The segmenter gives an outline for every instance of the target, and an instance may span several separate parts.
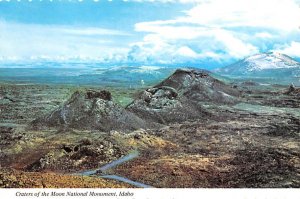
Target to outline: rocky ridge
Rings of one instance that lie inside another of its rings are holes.
[[[84,129],[88,130],[91,129],[95,129],[103,131],[118,130],[132,130],[142,128],[147,128],[148,124],[143,120],[132,113],[126,110],[112,101],[112,98],[110,92],[105,90],[100,91],[90,90],[85,91],[77,91],[72,95],[70,99],[57,109],[46,115],[33,121],[31,124],[34,128],[53,127],[67,128]]]
[[[168,78],[159,84],[140,93],[136,99],[124,109],[112,101],[112,97],[109,91],[104,90],[100,91],[91,90],[83,91],[77,91],[61,106],[47,115],[33,121],[32,125],[36,128],[45,126],[52,127],[84,129],[95,129],[103,131],[119,130],[128,131],[143,128],[157,127],[160,124],[166,124],[174,122],[180,122],[188,120],[203,119],[210,117],[209,113],[202,108],[202,103],[231,104],[238,102],[238,98],[240,94],[238,90],[212,77],[208,71],[188,69],[178,69]]]

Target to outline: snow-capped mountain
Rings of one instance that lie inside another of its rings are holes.
[[[244,77],[250,77],[267,78],[278,79],[282,78],[287,79],[298,79],[299,81],[300,75],[300,63],[296,61],[290,57],[286,55],[274,52],[270,52],[268,53],[264,53],[258,54],[248,57],[233,64],[222,68],[216,69],[215,72],[224,75]]]
[[[288,56],[283,54],[277,53],[262,53],[264,54],[259,54],[246,58],[244,62],[247,63],[247,70],[249,71],[262,70],[269,69],[288,68],[293,68],[298,67],[300,66],[299,63],[294,60]]]

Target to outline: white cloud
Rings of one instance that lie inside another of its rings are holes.
[[[291,39],[290,36],[299,30],[300,12],[299,1],[293,0],[251,0],[199,0],[193,8],[184,12],[184,16],[179,16],[169,20],[161,20],[137,23],[135,26],[136,31],[146,33],[143,41],[138,43],[140,51],[143,51],[143,56],[147,57],[151,60],[155,58],[161,62],[171,62],[178,59],[179,54],[186,55],[199,61],[207,59],[212,59],[218,61],[225,61],[233,58],[237,59],[257,53],[260,51],[271,50],[274,45],[281,39],[285,41]],[[176,58],[169,56],[178,56]],[[180,57],[186,58],[185,55]],[[165,48],[162,48],[162,43]],[[186,2],[191,3],[191,1]]]
[[[130,2],[185,3],[192,3],[193,8],[181,12],[181,16],[175,16],[167,20],[148,21],[135,24],[134,30],[139,33],[134,40],[139,42],[134,42],[130,44],[122,39],[131,35],[126,32],[115,30],[92,27],[37,25],[10,23],[0,20],[0,60],[5,58],[16,59],[22,57],[34,59],[40,57],[47,59],[66,59],[74,57],[80,59],[97,59],[109,62],[138,62],[146,64],[153,64],[160,63],[169,64],[191,62],[196,63],[210,61],[226,63],[258,52],[272,50],[276,45],[278,50],[292,56],[300,56],[299,49],[300,38],[298,38],[300,22],[300,0],[192,0],[126,0]],[[139,35],[143,35],[140,40]]]
[[[258,50],[256,47],[249,43],[247,43],[243,41],[234,35],[232,32],[221,29],[219,30],[215,30],[213,31],[215,38],[215,40],[219,41],[222,45],[223,47],[230,56],[235,58],[239,58],[258,52]]]
[[[176,52],[176,54],[187,57],[192,58],[194,58],[198,57],[198,54],[195,52],[190,48],[186,46],[182,46],[184,47],[180,47]]]
[[[210,1],[208,0],[124,0],[122,1],[131,2],[137,2],[144,3],[142,2],[158,3],[180,3],[184,4],[199,3],[206,3]],[[295,3],[300,3],[300,1],[298,0],[294,0]],[[107,0],[110,1],[114,1],[112,0]],[[239,0],[235,1],[237,2]],[[224,0],[223,3],[225,3]],[[114,0],[116,1],[118,0]]]
[[[183,23],[203,26],[207,27],[224,28],[241,27],[270,28],[282,31],[298,30],[300,23],[300,8],[299,3],[295,0],[251,0],[253,1],[245,0],[200,0],[196,6],[185,12],[187,16],[182,16],[172,20],[148,22],[137,24],[137,30],[139,26],[148,26],[154,28],[154,26],[170,25],[174,25],[179,23]]]
[[[294,0],[250,0],[226,0],[226,2],[223,0],[207,0],[209,1],[204,1],[187,12],[188,17],[183,17],[178,19],[178,21],[198,24],[202,25],[204,24],[211,27],[220,27],[224,28],[233,27],[254,27],[271,28],[279,30],[288,31],[298,29],[299,25],[300,17],[300,8],[298,3]]]
[[[0,21],[0,55],[4,60],[5,58],[14,60],[19,59],[36,59],[40,58],[47,59],[59,59],[59,60],[76,58],[77,59],[105,59],[108,57],[114,57],[113,54],[120,53],[127,53],[129,47],[120,44],[116,45],[115,40],[120,36],[128,36],[127,33],[115,30],[106,29],[91,27],[56,26],[50,25],[20,24]]]
[[[254,36],[258,38],[269,39],[274,37],[274,35],[269,34],[271,33],[265,32],[258,32],[257,34],[256,32]]]
[[[300,42],[292,42],[288,45],[286,45],[279,47],[280,48],[274,50],[275,52],[279,52],[285,54],[286,54],[293,57],[298,57],[299,59],[300,55]]]
[[[182,4],[191,3],[196,3],[204,1],[202,0],[124,0],[122,1],[131,2],[140,2],[140,3],[144,2],[159,3],[184,3]],[[113,0],[108,0],[111,1]]]
[[[157,46],[165,45],[167,44],[173,46],[174,49],[183,47],[189,44],[197,45],[202,53],[209,52],[220,49],[222,50],[226,50],[229,55],[233,57],[238,58],[251,54],[255,53],[259,50],[256,47],[248,43],[246,43],[234,36],[232,32],[222,29],[213,29],[205,28],[187,27],[165,26],[161,26],[150,29],[153,27],[148,27],[148,32],[155,32],[144,37],[144,42],[138,44],[141,46],[144,44],[148,47],[150,43],[153,43],[153,49],[155,50]],[[161,48],[160,51],[156,50],[157,53],[161,53],[167,49]],[[203,44],[201,40],[205,40],[209,43],[207,45]],[[140,25],[136,30],[141,30]],[[179,43],[184,46],[178,46]]]

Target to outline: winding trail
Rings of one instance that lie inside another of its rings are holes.
[[[106,175],[106,171],[121,164],[136,158],[139,156],[139,152],[136,150],[127,155],[122,157],[107,164],[103,166],[98,169],[85,171],[77,174],[87,176],[95,175],[101,178],[110,179],[116,180],[119,181],[130,184],[137,187],[144,188],[155,188],[153,187],[139,182],[133,181],[127,178],[121,176],[115,175]]]
[[[130,184],[137,187],[144,188],[153,188],[155,187],[138,182],[130,180],[130,179],[115,175],[106,175],[102,176],[99,177],[103,178],[116,180]]]

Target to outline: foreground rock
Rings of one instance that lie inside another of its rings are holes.
[[[124,176],[137,181],[150,184],[155,187],[182,188],[192,187],[195,188],[252,188],[256,187],[265,188],[277,188],[300,187],[300,160],[299,151],[300,147],[299,143],[299,122],[290,120],[293,119],[288,115],[283,114],[279,115],[257,114],[253,115],[243,111],[227,112],[223,112],[219,109],[216,109],[219,115],[223,116],[221,121],[204,121],[188,122],[170,125],[169,128],[165,128],[155,132],[155,135],[163,139],[178,145],[177,150],[167,151],[166,150],[156,154],[152,151],[139,158],[117,167],[114,172],[119,175]]]
[[[112,102],[111,94],[107,91],[97,91],[89,90],[85,92],[75,92],[69,100],[62,106],[48,115],[38,119],[32,123],[34,127],[41,127],[45,126],[52,127],[58,127],[82,129],[95,129],[103,131],[118,130],[132,130],[142,128],[153,127],[155,123],[166,124],[173,122],[181,122],[189,120],[205,119],[211,116],[203,110],[202,103],[225,104],[234,104],[238,101],[239,91],[212,77],[207,71],[199,70],[188,70],[178,69],[175,73],[158,85],[144,91],[125,109]]]
[[[182,122],[187,120],[202,119],[208,119],[211,115],[202,108],[202,103],[225,104],[233,104],[238,101],[239,91],[212,77],[207,71],[197,70],[187,70],[177,69],[174,74],[156,86],[146,90],[139,95],[126,109],[136,114],[140,117],[148,121],[166,124],[172,122]]]
[[[292,83],[287,90],[287,91],[284,92],[284,94],[294,96],[299,99],[300,97],[300,88],[296,88]]]
[[[126,188],[130,187],[130,185],[111,180],[102,179],[97,177],[88,177],[78,176],[66,175],[51,173],[30,172],[26,172],[10,169],[0,169],[0,188],[80,188]]]
[[[235,89],[220,82],[220,88],[213,85],[214,78],[204,71],[184,71],[180,70],[175,77],[171,76],[165,85],[158,85],[141,93],[125,112],[129,114],[141,113],[140,118],[147,120],[147,124],[158,120],[162,122],[175,121],[159,129],[149,129],[126,132],[120,131],[101,132],[94,129],[95,124],[92,119],[99,110],[110,110],[102,113],[101,118],[108,118],[107,112],[124,111],[112,102],[110,93],[105,91],[101,92],[92,90],[79,92],[61,107],[56,106],[70,94],[64,89],[59,92],[56,87],[47,88],[34,85],[32,87],[16,86],[16,90],[8,89],[6,95],[18,100],[12,103],[5,100],[1,107],[2,127],[0,131],[0,187],[54,187],[58,188],[69,187],[117,187],[119,183],[115,181],[110,184],[93,177],[85,177],[70,175],[59,175],[63,173],[73,174],[97,169],[125,156],[133,151],[139,150],[139,157],[111,169],[108,174],[119,175],[139,182],[157,187],[195,188],[200,187],[220,188],[227,187],[253,187],[267,188],[300,187],[300,162],[299,105],[298,88],[293,85],[289,88],[278,85],[260,85],[250,82],[232,85],[242,92],[242,102],[231,106],[223,106],[224,102],[215,101],[211,94],[216,94],[218,89],[239,101],[239,95],[235,95]],[[48,122],[52,122],[53,127],[66,127],[63,134],[52,128],[39,131],[31,131],[20,125],[14,124],[25,124],[33,118],[43,116],[34,122],[35,126],[39,128],[50,126]],[[190,90],[189,85],[199,84],[208,90]],[[89,130],[73,129],[67,129],[78,122]],[[188,97],[187,93],[203,96],[198,101]],[[186,85],[176,86],[176,82],[181,83],[180,77],[185,81]],[[129,109],[133,107],[141,112],[130,113]],[[51,115],[42,116],[50,110],[54,110]],[[116,117],[111,117],[111,123],[116,122]],[[104,105],[98,109],[97,101]],[[211,112],[214,117],[210,117],[205,111]],[[124,90],[121,95],[132,91]],[[65,118],[59,117],[66,111]],[[187,121],[195,116],[197,120]],[[206,93],[210,88],[213,93]],[[66,94],[56,95],[61,92]],[[51,174],[50,171],[58,174]],[[204,93],[208,98],[204,98]]]
[[[201,107],[196,105],[195,103],[191,102],[186,98],[184,96],[180,96],[178,91],[171,87],[163,86],[161,87],[156,87],[148,89],[140,94],[140,96],[131,104],[126,109],[130,111],[149,122],[154,122],[158,123],[167,124],[171,122],[182,122],[187,120],[196,119],[201,117],[205,117],[207,113],[203,111]]]
[[[89,90],[87,91],[77,91],[72,95],[70,99],[65,102],[62,106],[47,115],[37,119],[32,122],[32,126],[36,128],[49,127],[61,127],[66,128],[87,129],[85,130],[94,129],[103,131],[118,130],[131,130],[148,127],[148,125],[142,119],[133,114],[113,102],[111,95],[108,91],[97,91]]]
[[[35,161],[30,164],[26,166],[25,171],[41,171],[45,170],[60,171],[74,171],[83,169],[88,168],[96,168],[102,165],[112,161],[126,154],[126,150],[121,147],[116,141],[109,136],[102,136],[105,138],[99,138],[95,140],[87,139],[83,139],[78,142],[70,144],[62,144],[55,149],[50,150],[42,156]]]
[[[157,87],[166,86],[171,87],[177,90],[179,94],[185,96],[191,101],[198,103],[205,102],[209,102],[219,104],[233,104],[237,102],[238,98],[237,97],[241,94],[238,90],[231,87],[211,76],[210,72],[203,70],[195,70],[189,69],[185,70],[181,69],[177,69],[175,73],[165,80],[156,86]]]

